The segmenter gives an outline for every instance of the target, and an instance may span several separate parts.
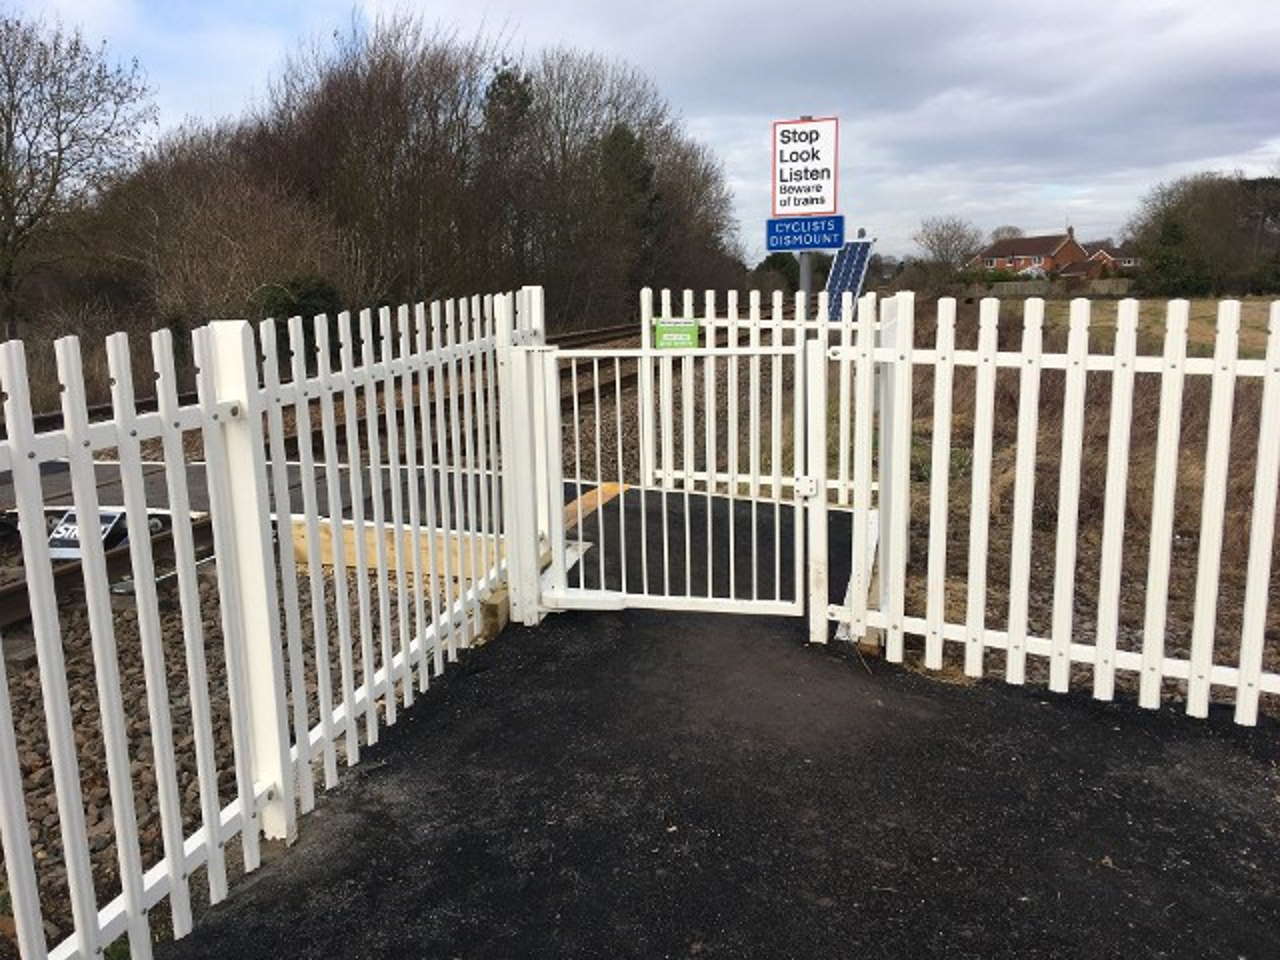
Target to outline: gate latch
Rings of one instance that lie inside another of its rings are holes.
[[[817,496],[818,486],[815,477],[805,476],[795,478],[795,486],[798,496],[807,499],[811,499]]]

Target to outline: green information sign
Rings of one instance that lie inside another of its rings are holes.
[[[662,322],[655,322],[653,330],[654,334],[653,341],[655,348],[662,349],[696,349],[699,345],[699,324],[695,321],[676,321]]]

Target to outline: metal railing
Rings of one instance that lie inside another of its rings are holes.
[[[123,936],[134,959],[148,956],[160,913],[174,937],[190,932],[195,891],[216,903],[227,895],[229,873],[257,869],[261,838],[293,840],[299,816],[314,807],[317,779],[327,790],[338,782],[339,760],[349,765],[475,637],[481,628],[481,606],[504,577],[509,507],[498,482],[507,441],[498,417],[499,343],[540,341],[541,292],[529,287],[519,292],[338,316],[339,364],[332,366],[329,319],[290,320],[286,347],[274,323],[220,322],[193,333],[197,399],[179,397],[171,335],[152,335],[156,409],[141,412],[135,400],[128,339],[119,333],[106,343],[113,391],[110,419],[90,420],[77,338],[56,342],[62,397],[61,426],[38,431],[30,405],[23,343],[0,345],[6,438],[0,442],[0,473],[7,473],[19,525],[40,703],[23,702],[16,727],[10,679],[0,660],[0,813],[8,896],[23,957],[94,958]],[[82,576],[75,592],[55,582],[45,527],[46,507],[70,508],[78,518],[97,518],[104,496],[118,497],[129,526],[131,616],[122,618],[103,543],[81,522]],[[160,578],[147,517],[156,508],[167,513],[173,576]],[[70,501],[48,504],[43,466],[69,470]],[[197,531],[211,526],[213,554],[197,557]],[[107,781],[101,802],[83,788]],[[47,942],[46,925],[70,934]],[[57,828],[40,833],[52,807]],[[296,444],[297,460],[286,460],[286,440]]]

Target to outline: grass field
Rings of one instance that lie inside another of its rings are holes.
[[[1218,438],[1208,436],[1209,377],[1188,375],[1185,385],[1175,499],[1174,544],[1165,588],[1169,606],[1166,642],[1169,655],[1186,656],[1193,617],[1206,445],[1229,442],[1229,470],[1214,647],[1214,662],[1235,665],[1238,649],[1260,415],[1261,383],[1250,378],[1237,383],[1230,432]],[[1160,386],[1158,375],[1140,374],[1135,381],[1129,442],[1120,618],[1120,649],[1136,649],[1142,640]],[[1075,582],[1073,639],[1090,644],[1096,623],[1110,410],[1110,373],[1090,372],[1086,388]],[[1061,370],[1042,374],[1036,443],[1030,628],[1044,635],[1050,630],[1064,395]],[[993,424],[986,609],[988,625],[1003,626],[1007,617],[1016,436],[1019,402],[1018,370],[1002,369],[997,373]],[[946,596],[948,619],[963,621],[965,615],[974,428],[974,370],[956,370],[953,398]],[[924,613],[924,574],[927,566],[933,395],[932,370],[918,366],[913,379],[911,559],[908,574],[908,613]],[[1271,301],[1252,297],[1242,303],[1241,356],[1263,356]],[[1188,353],[1203,355],[1213,352],[1217,300],[1191,301]],[[1141,302],[1139,352],[1150,354],[1162,351],[1166,301]],[[1103,353],[1112,349],[1118,301],[1095,301],[1091,318],[1090,352]],[[1044,351],[1059,352],[1066,348],[1069,300],[1047,302]],[[1002,303],[1000,350],[1017,350],[1021,337],[1022,302]],[[1264,661],[1268,670],[1280,669],[1280,605],[1273,604],[1267,617]],[[961,349],[976,347],[978,304],[966,301],[958,308],[956,341]],[[917,301],[915,344],[924,349],[934,342],[936,303]],[[1272,596],[1280,595],[1280,562],[1272,565]],[[987,670],[999,673],[1002,655],[991,654]],[[1120,689],[1131,688],[1135,676],[1119,676]],[[1090,670],[1078,667],[1076,681],[1088,683]],[[1176,698],[1182,694],[1179,684],[1170,682],[1166,691]]]
[[[1270,303],[1277,298],[1247,297],[1241,298],[1240,356],[1261,357],[1265,352]],[[1191,299],[1188,329],[1189,352],[1193,355],[1204,355],[1212,352],[1215,334],[1219,300],[1207,299]],[[1168,300],[1140,300],[1139,327],[1139,352],[1159,352],[1162,340]],[[1119,300],[1095,300],[1092,304],[1090,345],[1094,352],[1111,349]],[[1070,300],[1046,300],[1045,329],[1065,336],[1068,326]],[[1005,302],[1006,322],[1013,323],[1012,318],[1021,314],[1021,302]]]

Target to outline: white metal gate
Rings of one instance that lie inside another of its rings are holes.
[[[644,608],[801,616],[805,610],[805,509],[817,486],[806,473],[804,339],[780,316],[762,319],[758,297],[741,317],[733,294],[719,312],[710,294],[698,319],[704,341],[698,349],[657,350],[644,335],[640,347],[576,350],[530,347],[511,351],[514,397],[526,399],[530,424],[522,462],[531,469],[541,556],[527,555],[528,569],[547,567],[535,586],[528,572],[524,584],[536,590],[538,610]],[[652,301],[646,291],[644,302],[646,334]],[[692,296],[687,295],[683,313],[693,317]],[[670,298],[663,296],[663,315],[671,317]]]
[[[1129,691],[1147,708],[1184,696],[1188,713],[1206,715],[1214,688],[1234,690],[1238,722],[1255,723],[1261,696],[1280,694],[1274,596],[1280,394],[1280,303],[1270,305],[1267,342],[1242,356],[1241,303],[1221,302],[1212,357],[1189,355],[1188,302],[1172,301],[1152,319],[1164,350],[1139,353],[1139,301],[1101,306],[1100,335],[1116,331],[1109,352],[1089,352],[1091,304],[1081,298],[1050,325],[1044,300],[1026,300],[1001,349],[1000,302],[989,297],[971,311],[939,299],[933,328],[917,331],[914,295],[844,300],[834,319],[820,295],[815,316],[775,295],[767,317],[754,293],[744,316],[732,292],[719,305],[710,293],[698,312],[689,292],[677,312],[665,291],[658,310],[644,291],[640,347],[605,350],[513,349],[509,363],[521,384],[511,396],[528,422],[515,428],[508,482],[524,470],[539,537],[524,540],[512,591],[530,623],[549,610],[632,607],[809,616],[811,642],[826,643],[830,636],[876,642],[891,661],[917,659],[929,670],[952,664],[975,678],[998,672],[1011,683],[1043,682],[1056,692],[1087,685],[1098,700]],[[698,350],[655,350],[649,338],[652,320],[695,319],[703,337]]]

